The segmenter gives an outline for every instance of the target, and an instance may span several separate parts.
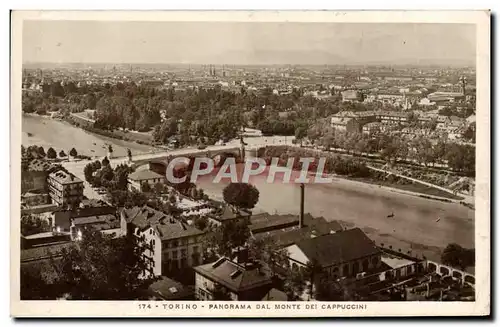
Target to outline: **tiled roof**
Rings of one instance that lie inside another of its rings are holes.
[[[312,216],[306,214],[304,221],[305,226],[299,229],[298,225],[290,228],[281,229],[263,233],[256,234],[252,231],[257,239],[269,237],[276,246],[282,248],[312,237],[314,237],[331,234],[333,232],[338,232],[343,230],[343,227],[336,221],[326,221],[323,217],[316,218],[312,218]]]
[[[315,259],[324,267],[326,267],[341,263],[359,259],[365,257],[375,255],[382,252],[376,246],[374,242],[365,235],[362,230],[358,228],[347,230],[335,233],[308,239],[304,239],[296,244],[301,250],[310,260]]]
[[[146,230],[150,227],[154,227],[158,233],[161,240],[167,240],[191,236],[204,234],[204,232],[179,220],[174,218],[171,216],[144,205],[143,207],[136,207],[129,209],[124,209],[123,213],[127,222],[136,226],[142,230]]]
[[[161,220],[160,224],[154,225],[162,241],[170,240],[180,238],[191,236],[200,235],[204,234],[204,232],[183,222],[179,220],[173,219],[168,219],[166,218]]]
[[[83,183],[83,181],[74,175],[70,173],[69,174],[62,170],[58,170],[58,171],[52,173],[48,176],[50,177],[58,182],[58,183],[63,184]]]
[[[21,262],[25,262],[44,259],[48,258],[52,256],[58,256],[63,249],[69,248],[72,244],[72,242],[62,242],[64,243],[52,244],[53,245],[40,246],[27,249],[21,249]]]
[[[137,171],[132,173],[127,177],[130,179],[136,181],[164,178],[165,177],[153,171],[149,170],[143,170],[141,171]]]
[[[213,217],[212,218],[218,221],[224,221],[242,218],[242,217],[246,217],[250,216],[250,213],[243,210],[241,210],[238,212],[233,211],[232,207],[226,206],[225,206],[221,215],[217,215]]]
[[[84,217],[73,218],[73,222],[75,226],[82,225],[92,225],[95,229],[99,230],[114,229],[120,227],[120,220],[113,214],[108,214],[104,215],[100,215]]]
[[[115,216],[116,211],[116,207],[106,206],[100,206],[97,207],[80,208],[74,211],[72,210],[62,210],[54,212],[55,225],[60,227],[64,230],[69,230],[71,224],[71,220],[75,219],[83,222],[82,218],[88,218],[88,222],[84,224],[90,223],[91,220],[96,220],[96,217],[99,216],[103,217],[108,215]]]
[[[222,258],[215,262],[195,267],[194,270],[209,279],[223,285],[232,291],[237,293],[243,291],[271,284],[271,278],[269,272],[261,267],[259,263],[255,263],[252,267],[245,266],[241,264],[238,264],[226,258]]]
[[[283,292],[275,288],[273,288],[260,300],[263,301],[288,301],[288,296]]]
[[[165,300],[171,300],[184,299],[189,298],[194,296],[194,291],[191,287],[187,287],[176,281],[162,275],[161,278],[150,285],[148,289],[148,292]]]

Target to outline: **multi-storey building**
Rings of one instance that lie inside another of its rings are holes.
[[[122,234],[134,235],[140,239],[146,246],[144,255],[150,263],[144,275],[153,275],[155,276],[164,275],[172,271],[176,271],[201,264],[203,249],[203,238],[204,232],[183,222],[161,212],[153,209],[147,206],[124,209],[121,213],[121,224]]]
[[[49,195],[54,203],[60,206],[69,207],[78,207],[83,198],[83,192],[84,186],[83,181],[72,174],[61,170],[50,173],[47,180],[49,191]]]
[[[156,172],[151,170],[143,170],[132,173],[128,176],[129,190],[136,190],[142,192],[146,189],[144,187],[147,183],[151,189],[155,184],[160,183],[165,183],[165,177]]]

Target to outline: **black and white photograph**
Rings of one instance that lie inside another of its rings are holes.
[[[12,181],[12,261],[18,284],[11,295],[29,315],[43,301],[72,305],[117,301],[122,311],[145,315],[186,315],[246,316],[250,311],[281,316],[361,316],[377,310],[374,305],[414,303],[401,309],[385,307],[385,315],[397,315],[427,304],[427,308],[445,306],[455,314],[489,314],[489,151],[489,35],[485,42],[479,28],[489,30],[489,12],[466,12],[437,19],[438,11],[422,22],[400,13],[394,21],[333,19],[259,19],[259,11],[233,20],[185,13],[177,19],[130,13],[102,19],[106,14],[51,12],[20,12],[13,12],[13,65],[11,121],[11,165],[16,171]]]

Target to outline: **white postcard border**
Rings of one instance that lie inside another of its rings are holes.
[[[490,160],[490,11],[286,11],[212,11],[164,11],[160,12],[150,11],[18,11],[12,13],[11,28],[12,43],[11,52],[11,205],[11,315],[18,317],[28,316],[49,317],[245,317],[317,317],[350,316],[449,316],[489,315],[490,308]],[[476,262],[476,302],[361,302],[349,303],[313,302],[228,302],[168,301],[155,302],[121,301],[20,301],[19,293],[20,243],[19,236],[20,224],[19,213],[20,175],[21,114],[21,83],[22,61],[22,21],[29,20],[101,20],[154,21],[234,21],[257,22],[346,22],[380,23],[385,22],[398,23],[467,23],[476,25],[477,59],[476,65],[477,75],[476,196],[475,228]],[[249,305],[252,309],[212,309],[212,304],[240,306]],[[301,309],[274,309],[279,304],[284,305],[299,304]],[[322,304],[339,306],[355,305],[359,308],[335,307],[338,309],[322,309]],[[185,306],[178,309],[167,309],[170,303]],[[268,305],[272,309],[257,309],[257,305]],[[313,309],[306,309],[306,304],[319,306]],[[194,303],[198,309],[192,310]],[[185,309],[190,303],[191,309]]]

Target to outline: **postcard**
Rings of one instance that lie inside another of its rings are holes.
[[[13,11],[11,55],[11,315],[17,317],[218,317],[489,316],[490,308],[490,11],[74,11]]]

